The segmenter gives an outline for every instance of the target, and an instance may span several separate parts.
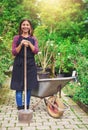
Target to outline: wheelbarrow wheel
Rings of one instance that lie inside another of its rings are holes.
[[[64,105],[61,100],[57,97],[53,96],[52,96],[50,97],[49,97],[46,105],[48,113],[51,117],[55,118],[59,118],[63,115],[64,111]]]

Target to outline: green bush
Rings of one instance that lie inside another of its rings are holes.
[[[85,88],[85,87],[78,86],[81,88],[76,89],[76,92],[73,98],[73,99],[77,101],[81,101],[82,103],[88,105],[88,87]]]
[[[74,96],[75,101],[76,100],[79,100],[85,104],[87,104],[88,106],[88,59],[85,57],[81,57],[79,58],[77,64],[78,62],[77,68],[78,76],[78,80],[80,84],[80,86],[78,90],[76,92]]]
[[[83,39],[79,39],[78,42],[78,44],[72,45],[74,49],[73,48],[72,55],[73,55],[72,60],[75,61],[74,66],[77,72],[77,77],[78,81],[75,85],[75,83],[71,83],[66,87],[67,89],[67,91],[66,91],[68,95],[72,96],[74,100],[79,101],[80,101],[85,104],[88,105],[88,46],[87,42],[88,44],[88,39],[84,37]]]
[[[1,38],[0,43],[0,50],[1,48],[0,55],[0,83],[2,84],[5,79],[6,75],[5,74],[6,70],[7,72],[12,62],[12,57],[11,59],[12,55],[11,57],[12,53],[11,55],[11,49],[9,49],[9,44],[7,43],[10,43],[10,39],[9,39],[5,41]]]

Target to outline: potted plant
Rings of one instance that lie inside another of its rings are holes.
[[[56,49],[57,46],[54,41],[48,40],[45,42],[43,42],[39,49],[40,49],[40,50],[37,56],[36,57],[37,65],[41,67],[43,69],[37,73],[40,75],[41,74],[45,75],[44,74],[48,75],[50,73],[48,72],[52,73],[50,74],[54,76],[55,72],[55,62],[54,61],[56,57],[57,52]],[[51,71],[47,71],[48,70],[49,70]]]

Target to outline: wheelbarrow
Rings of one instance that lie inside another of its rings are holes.
[[[48,114],[54,118],[58,118],[62,116],[66,108],[66,105],[62,102],[61,97],[61,91],[64,86],[69,82],[75,79],[76,78],[75,74],[71,74],[73,75],[70,77],[51,78],[39,79],[38,77],[38,82],[39,84],[37,88],[33,89],[31,95],[32,93],[32,96],[40,98],[39,103],[38,101],[35,105],[34,104],[32,109],[35,109],[38,104],[40,103],[43,98],[44,100]]]

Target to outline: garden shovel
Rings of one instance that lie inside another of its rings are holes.
[[[28,111],[27,108],[27,49],[24,45],[24,95],[25,97],[24,98],[25,102],[24,100],[25,105],[24,103],[24,109],[23,110],[19,110],[18,114],[18,118],[19,122],[26,123],[30,124],[31,121],[33,116],[33,111],[29,109]]]

